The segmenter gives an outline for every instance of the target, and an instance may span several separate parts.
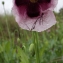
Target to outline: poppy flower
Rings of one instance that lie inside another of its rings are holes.
[[[14,4],[12,10],[15,17],[16,21],[21,28],[24,29],[32,31],[35,31],[40,32],[45,30],[49,28],[55,24],[56,22],[56,21],[53,11],[55,7],[57,4],[57,0],[14,0]]]

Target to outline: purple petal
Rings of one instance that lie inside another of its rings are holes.
[[[49,28],[55,24],[56,22],[56,20],[53,12],[51,11],[49,11],[45,12],[43,16],[39,18],[39,17],[33,19],[29,18],[28,17],[24,15],[23,17],[21,13],[20,16],[17,11],[13,11],[17,13],[14,13],[14,14],[16,21],[21,28],[24,29],[29,30],[36,31],[40,32],[45,30]],[[33,23],[37,22],[36,23],[36,24]]]
[[[39,0],[38,3],[29,3],[29,0],[26,1],[26,0],[25,1],[23,0],[22,1],[20,0],[17,2],[19,3],[15,2],[15,0],[14,1],[14,5],[12,11],[13,9],[13,13],[15,17],[16,21],[21,28],[24,29],[32,31],[30,30],[35,31],[36,31],[40,32],[45,30],[49,28],[55,24],[56,22],[55,16],[54,16],[53,12],[52,12],[57,3],[57,0]],[[16,0],[16,1],[17,1],[18,0]],[[20,4],[20,2],[21,2],[21,3]]]
[[[53,11],[56,6],[58,2],[58,0],[50,0],[50,2],[44,2],[40,4],[40,9],[43,11],[52,10]]]

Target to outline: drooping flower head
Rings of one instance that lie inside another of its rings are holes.
[[[53,13],[53,11],[57,3],[57,0],[14,0],[13,13],[15,17],[17,22],[21,28],[28,30],[36,31],[40,32],[45,30],[49,28],[56,23],[56,21],[55,17]]]

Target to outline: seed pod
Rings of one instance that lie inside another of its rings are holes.
[[[6,2],[2,1],[2,5],[6,4],[4,3]]]

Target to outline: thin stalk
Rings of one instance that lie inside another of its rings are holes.
[[[10,40],[10,33],[8,23],[7,17],[4,5],[3,6],[5,16],[6,26],[7,24],[7,29],[9,37]]]
[[[37,32],[33,32],[33,42],[35,47],[35,51],[36,59],[36,63],[40,63],[39,51],[39,46],[38,37],[38,33]]]

